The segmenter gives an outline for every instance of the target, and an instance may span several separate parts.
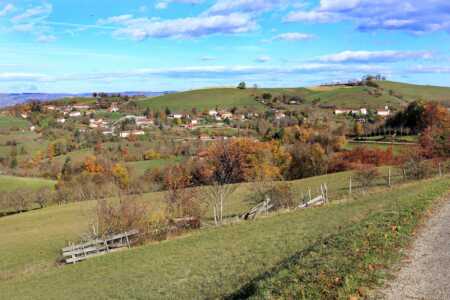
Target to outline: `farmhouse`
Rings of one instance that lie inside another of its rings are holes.
[[[384,106],[386,107],[383,109],[381,109],[377,110],[377,115],[381,117],[386,117],[390,115],[390,111],[388,106]]]
[[[138,117],[134,117],[135,121],[137,126],[143,127],[147,127],[153,125],[154,125],[154,121],[144,116],[136,116]]]
[[[81,112],[77,111],[74,111],[69,113],[69,117],[81,117]]]
[[[145,135],[145,132],[141,130],[133,130],[131,131],[124,131],[120,132],[119,136],[122,138],[127,138],[131,136],[136,136]]]
[[[86,110],[90,109],[90,106],[88,105],[73,105],[73,109],[80,110]]]
[[[222,119],[231,119],[233,118],[233,114],[230,112],[223,112],[225,113],[221,113],[220,115]]]
[[[287,116],[282,112],[278,111],[274,113],[276,114],[274,115],[276,120],[279,120],[284,118]]]
[[[66,119],[64,118],[58,118],[56,119],[57,123],[64,124],[66,121]]]
[[[209,117],[210,116],[216,117],[214,116],[218,115],[218,112],[215,110],[209,110],[208,113]]]
[[[181,114],[173,114],[169,115],[169,118],[172,119],[182,119],[183,117],[183,115]]]

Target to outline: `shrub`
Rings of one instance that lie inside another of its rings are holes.
[[[98,201],[96,209],[96,228],[95,237],[104,237],[108,235],[120,233],[132,230],[139,230],[139,241],[150,240],[159,240],[163,234],[162,233],[167,231],[167,221],[165,216],[162,212],[152,214],[150,206],[146,203],[130,197],[124,198],[119,196],[119,201],[114,201],[102,200]]]
[[[363,189],[367,189],[368,187],[372,186],[376,178],[380,176],[380,174],[376,167],[368,165],[364,165],[359,167],[355,174],[355,181],[358,182]]]

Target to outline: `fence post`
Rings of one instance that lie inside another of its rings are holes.
[[[311,194],[311,190],[310,187],[308,191],[309,195],[309,202],[311,202],[312,198]]]
[[[388,173],[388,186],[391,187],[391,169],[389,166]]]
[[[349,193],[351,196],[352,192],[352,176],[350,176],[349,181]]]
[[[438,165],[439,173],[439,177],[442,177],[442,173],[441,164],[440,161]]]

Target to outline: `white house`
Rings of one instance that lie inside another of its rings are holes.
[[[217,115],[219,113],[215,110],[209,110],[208,113],[209,116],[213,116],[213,117]]]
[[[282,112],[277,111],[275,114],[275,119],[278,120],[282,119],[286,117],[286,115]]]
[[[134,130],[132,131],[124,131],[120,132],[120,135],[118,135],[122,138],[127,138],[133,135],[134,136],[146,135],[145,134],[145,132],[141,130]]]
[[[334,114],[337,115],[344,114],[348,114],[352,112],[351,110],[347,109],[335,109]]]
[[[183,117],[183,115],[181,114],[174,114],[170,115],[170,118],[177,119],[182,119]]]
[[[74,111],[69,113],[69,117],[81,117],[81,112],[77,111]]]
[[[67,121],[66,120],[65,118],[57,118],[56,122],[57,120],[57,123],[63,124]]]
[[[233,118],[233,114],[229,112],[224,112],[226,113],[222,113],[220,114],[222,119],[231,119]]]
[[[73,105],[73,108],[79,110],[87,110],[91,107],[88,105]]]
[[[390,111],[388,106],[385,106],[385,108],[380,110],[377,110],[377,115],[382,117],[386,117],[390,115]]]

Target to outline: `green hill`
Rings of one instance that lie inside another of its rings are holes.
[[[380,81],[379,84],[382,88],[388,91],[391,90],[403,96],[405,100],[409,102],[414,100],[418,100],[437,101],[445,103],[446,105],[450,105],[450,87],[444,87],[425,85],[418,85],[388,81]]]
[[[397,108],[418,99],[441,101],[445,104],[450,104],[450,87],[444,87],[426,86],[386,81],[378,81],[379,88],[362,86],[352,87],[341,86],[329,87],[303,88],[270,88],[248,89],[242,90],[234,88],[216,88],[196,90],[171,94],[152,98],[144,98],[138,102],[141,108],[150,108],[154,110],[163,110],[167,107],[172,110],[177,111],[188,111],[195,107],[200,110],[214,108],[218,107],[227,109],[234,107],[241,107],[254,108],[260,110],[264,109],[263,105],[255,101],[255,96],[260,96],[264,93],[270,93],[274,97],[281,97],[283,94],[289,97],[296,96],[304,99],[304,103],[300,107],[309,107],[315,104],[320,105],[334,105],[338,107],[357,108],[364,107],[376,109],[381,108],[387,105],[391,107]]]

